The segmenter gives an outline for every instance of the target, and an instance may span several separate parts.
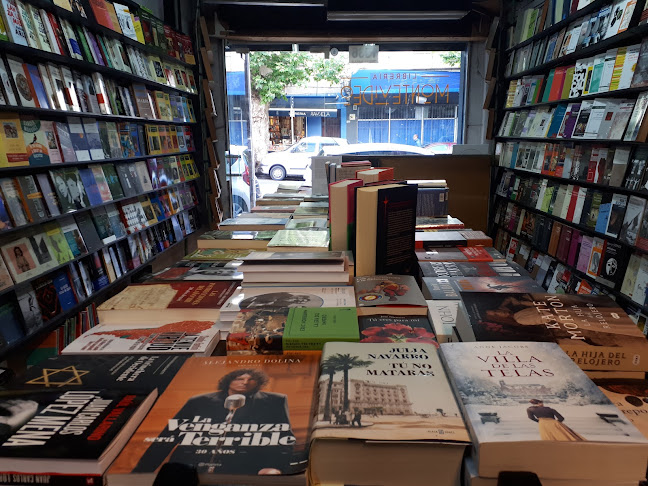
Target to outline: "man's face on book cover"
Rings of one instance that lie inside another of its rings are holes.
[[[229,394],[248,394],[252,391],[258,387],[258,382],[248,373],[241,375],[234,379],[231,382],[228,390]]]

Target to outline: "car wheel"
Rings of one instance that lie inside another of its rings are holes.
[[[269,171],[269,175],[272,180],[276,180],[278,181],[283,180],[286,176],[286,170],[283,166],[279,165],[276,165],[271,167]]]
[[[233,196],[232,201],[232,208],[233,212],[232,217],[236,217],[241,214],[241,213],[246,212],[249,210],[245,201],[239,196]]]

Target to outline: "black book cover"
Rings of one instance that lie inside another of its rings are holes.
[[[616,290],[620,289],[622,284],[627,266],[630,256],[627,248],[620,244],[608,240],[606,243],[599,277],[595,280],[605,285]]]
[[[579,223],[581,225],[586,225],[589,219],[590,213],[592,206],[593,200],[593,196],[596,191],[588,190],[585,198]]]
[[[109,187],[113,200],[124,198],[125,195],[123,191],[121,186],[119,177],[113,164],[106,164],[101,166],[103,172],[107,183]]]
[[[117,164],[116,169],[123,192],[126,197],[131,197],[136,196],[139,194],[137,190],[136,181],[131,173],[128,168],[129,164]]]
[[[80,460],[97,461],[143,402],[148,395],[95,389],[96,390],[79,390],[37,391],[29,393],[18,391],[11,395],[4,395],[0,400],[0,408],[11,418],[0,431],[0,467],[4,470],[17,470],[23,472],[40,472],[36,461],[33,469],[20,459],[56,460],[64,464],[68,461]]]
[[[86,247],[88,252],[92,253],[100,249],[103,245],[101,240],[98,235],[90,214],[87,211],[74,215],[75,220],[83,238]]]
[[[90,274],[90,277],[94,291],[97,291],[109,285],[110,282],[107,275],[100,258],[99,253],[95,253],[86,259]]]
[[[392,273],[402,275],[413,274],[416,263],[415,250],[415,234],[417,195],[418,189],[416,185],[401,185],[401,186],[383,189],[378,192],[378,199],[376,236],[376,274],[388,274]]]
[[[549,246],[550,241],[554,223],[556,222],[549,218],[545,218],[544,232],[542,234],[542,238],[540,242],[540,247],[542,251],[546,252]]]
[[[161,394],[187,358],[180,355],[139,355],[135,356],[109,355],[80,356],[72,355],[62,355],[48,358],[29,368],[24,375],[11,381],[6,387],[11,390],[27,390],[50,389],[60,390],[101,389],[120,390],[135,393],[148,393],[156,387]]]
[[[39,222],[48,218],[48,214],[45,208],[43,196],[37,185],[33,175],[25,175],[16,177],[22,196],[31,216],[32,222]]]
[[[46,322],[52,319],[62,312],[62,310],[57,291],[51,279],[44,277],[36,280],[33,285],[41,315],[43,321]]]

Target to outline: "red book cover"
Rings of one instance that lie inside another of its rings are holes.
[[[560,100],[566,75],[567,67],[561,67],[555,69],[554,76],[549,95],[548,101],[553,101]]]
[[[64,39],[61,38],[62,32],[60,26],[56,17],[53,13],[49,12],[48,11],[47,16],[49,21],[52,27],[55,37],[56,42],[59,50],[63,55],[67,55],[68,51],[67,46]]]
[[[164,25],[164,33],[166,41],[167,49],[167,53],[169,56],[176,57],[175,49],[175,45],[173,37],[173,29],[168,25]]]
[[[114,31],[114,27],[110,17],[104,0],[89,0],[90,5],[92,9],[96,22],[101,25]]]
[[[567,221],[572,221],[574,214],[578,198],[579,188],[578,186],[574,186],[574,188],[573,188],[566,218]]]
[[[23,69],[29,88],[30,92],[35,103],[37,108],[48,108],[47,106],[43,107],[40,105],[30,74],[26,63],[22,64]]]
[[[561,261],[566,262],[568,258],[570,249],[573,229],[571,227],[565,226],[562,230],[557,252],[556,257]]]
[[[468,261],[473,262],[490,262],[494,260],[487,250],[483,247],[460,247],[459,250],[467,257]]]

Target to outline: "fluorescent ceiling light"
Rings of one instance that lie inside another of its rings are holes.
[[[332,21],[415,21],[438,20],[460,20],[468,14],[468,11],[450,10],[445,11],[331,11],[327,12],[327,20]]]

